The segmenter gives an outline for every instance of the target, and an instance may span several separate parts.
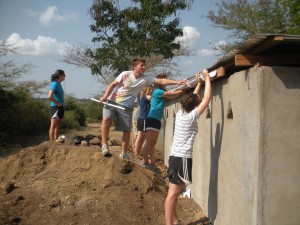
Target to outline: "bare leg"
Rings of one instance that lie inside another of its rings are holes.
[[[102,140],[102,144],[107,144],[108,140],[109,132],[110,125],[111,123],[111,119],[107,118],[103,118],[101,126],[101,132]]]
[[[122,151],[123,153],[127,153],[129,145],[131,132],[129,131],[123,131],[122,144]]]
[[[178,220],[176,210],[176,205],[178,197],[179,197],[183,190],[185,186],[185,184],[184,183],[176,184],[177,185],[170,183],[167,197],[165,203],[165,217],[166,225],[173,225],[173,224],[178,222]]]
[[[148,130],[146,133],[146,139],[145,144],[143,150],[143,163],[154,163],[151,160],[151,155],[149,154],[154,154],[153,149],[154,148],[155,148],[156,143],[159,132],[154,130]]]
[[[151,135],[152,139],[151,144],[152,142],[151,148],[150,146],[149,158],[149,162],[153,164],[154,162],[155,164],[155,148],[159,134],[159,131],[157,131],[153,130]]]
[[[136,141],[138,136],[138,135],[136,132],[133,138],[133,142],[132,145],[135,150]]]
[[[178,199],[177,199],[174,205],[172,218],[173,224],[177,224],[179,221],[177,214],[176,206],[177,204]]]
[[[50,141],[55,140],[55,130],[57,126],[58,120],[57,118],[51,118],[51,122],[49,130],[49,139],[52,140]]]
[[[55,128],[54,135],[54,139],[57,140],[60,134],[60,131],[61,119],[57,119],[57,124]]]
[[[141,151],[141,149],[143,145],[145,139],[146,133],[147,132],[138,131],[137,137],[135,143],[134,153],[137,155],[139,155]]]

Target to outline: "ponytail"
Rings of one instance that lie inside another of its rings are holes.
[[[55,73],[51,75],[51,82],[57,81],[59,77],[59,76],[64,75],[65,75],[64,71],[60,69],[59,69],[55,71]]]

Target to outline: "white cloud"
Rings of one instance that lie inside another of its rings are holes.
[[[215,51],[211,49],[202,49],[198,51],[198,55],[203,56],[210,56],[214,55]]]
[[[12,48],[16,48],[15,52],[18,54],[22,55],[37,56],[61,56],[65,54],[65,50],[67,46],[69,46],[70,45],[66,42],[60,42],[58,41],[54,38],[42,36],[38,36],[37,39],[33,40],[29,39],[22,39],[20,35],[17,33],[12,33],[6,40],[7,44],[11,45]]]
[[[214,45],[214,49],[218,51],[222,50],[225,45],[226,45],[226,41],[225,40],[221,40]]]
[[[77,18],[77,13],[74,11],[65,12],[63,15],[59,13],[58,14],[58,10],[57,6],[48,6],[45,10],[41,12],[37,12],[30,10],[26,10],[25,12],[28,16],[33,17],[39,16],[39,21],[43,26],[47,26],[48,27],[52,25],[57,22],[63,22]]]
[[[214,44],[214,46],[210,49],[202,49],[197,52],[197,55],[202,56],[211,56],[220,54],[223,47],[226,43],[224,40],[221,40]]]
[[[181,44],[185,47],[196,47],[196,46],[198,42],[200,37],[200,33],[198,32],[196,28],[188,26],[185,26],[183,29],[183,36],[179,37],[175,39],[175,42],[180,41]]]

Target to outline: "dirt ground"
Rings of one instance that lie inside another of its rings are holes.
[[[76,134],[85,137],[89,135],[100,136],[100,124],[90,124],[84,130],[66,133],[66,143],[54,143],[47,141],[47,137],[36,137],[20,139],[18,145],[12,145],[1,147],[0,162],[0,224],[53,225],[95,225],[99,224],[110,225],[164,225],[164,203],[168,187],[166,176],[166,167],[161,161],[157,160],[158,173],[143,168],[129,161],[121,160],[118,156],[120,148],[121,133],[111,130],[110,135],[110,143],[111,157],[104,157],[100,152],[99,139],[95,138],[91,141],[93,145],[74,145],[73,138]],[[198,205],[190,198],[180,198],[178,202],[178,214],[183,223],[191,225],[209,224]],[[130,155],[133,160],[132,151]]]

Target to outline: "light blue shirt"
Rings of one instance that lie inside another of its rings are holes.
[[[148,115],[148,117],[154,118],[158,120],[159,121],[162,119],[164,111],[165,104],[165,100],[162,96],[164,95],[165,91],[161,89],[155,89],[152,94],[151,99],[151,104],[150,111]]]
[[[64,92],[62,87],[60,83],[56,81],[52,82],[50,86],[50,90],[53,90],[54,91],[53,96],[54,99],[63,105],[64,105]],[[56,104],[55,103],[51,101],[50,104],[50,106],[56,106]]]

